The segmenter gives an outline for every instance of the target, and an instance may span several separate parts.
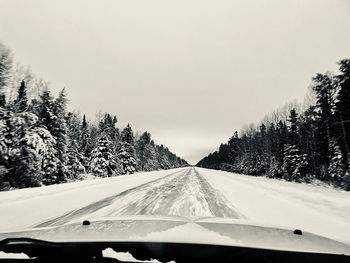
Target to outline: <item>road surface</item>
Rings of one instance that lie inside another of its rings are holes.
[[[192,217],[213,217],[232,218],[245,221],[249,223],[256,222],[264,224],[299,228],[312,232],[345,241],[350,241],[350,193],[322,186],[300,184],[258,177],[254,177],[192,167],[122,176],[30,189],[25,189],[0,193],[0,231],[5,232],[16,229],[56,226],[79,220],[92,219],[130,215],[170,215]]]
[[[197,216],[226,217],[233,218],[244,218],[244,216],[237,212],[234,207],[221,193],[216,190],[208,183],[204,177],[199,174],[195,168],[186,168],[163,177],[124,191],[63,215],[59,217],[37,225],[39,227],[55,226],[64,224],[80,218],[85,219],[126,215],[158,215]]]

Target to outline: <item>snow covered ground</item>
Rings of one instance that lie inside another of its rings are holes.
[[[279,226],[284,226],[301,229],[321,235],[343,241],[350,242],[350,192],[345,191],[328,187],[297,183],[260,177],[255,177],[229,173],[227,172],[196,168],[201,175],[216,189],[222,193],[236,208],[241,213],[249,220],[265,224]]]
[[[294,183],[260,177],[253,177],[199,168],[187,168],[176,169],[85,181],[36,188],[17,190],[6,192],[0,192],[0,232],[7,232],[18,229],[60,225],[79,220],[126,215],[174,215],[192,217],[215,217],[232,218],[252,224],[259,224],[281,226],[300,229],[344,241],[350,242],[350,193],[326,187]]]

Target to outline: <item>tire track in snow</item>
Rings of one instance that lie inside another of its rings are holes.
[[[73,210],[59,217],[55,218],[49,220],[34,226],[34,228],[53,226],[62,225],[85,215],[90,214],[98,210],[108,206],[116,200],[120,196],[126,195],[131,192],[136,191],[140,188],[150,184],[162,184],[162,181],[166,180],[170,177],[175,176],[175,175],[183,172],[184,171],[177,171],[163,177],[143,184],[126,190],[116,195],[111,196],[98,201],[86,206],[79,209]]]
[[[36,227],[54,226],[64,224],[76,219],[90,219],[102,217],[110,217],[124,215],[172,215],[194,217],[217,217],[244,218],[244,216],[236,211],[234,206],[220,193],[215,190],[197,171],[195,168],[190,168],[170,174],[164,177],[127,190],[117,195],[113,196],[107,198],[66,214],[58,218],[42,223]]]
[[[127,215],[171,215],[193,217],[219,217],[244,218],[244,216],[235,211],[234,206],[221,194],[215,190],[203,177],[198,174],[197,169],[190,168],[180,174],[176,174],[169,180],[163,182],[163,184],[148,184],[133,190],[125,195],[119,197],[109,206],[89,215],[90,218]]]
[[[208,204],[210,210],[212,214],[216,217],[224,217],[231,218],[242,219],[246,218],[243,214],[239,213],[232,203],[222,194],[211,186],[204,177],[200,175],[196,169],[194,169],[194,171],[206,193],[205,198]]]

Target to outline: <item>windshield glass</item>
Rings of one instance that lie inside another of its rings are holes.
[[[170,242],[225,245],[344,254],[350,253],[350,36],[350,3],[345,1],[274,1],[178,0],[126,1],[94,0],[88,1],[0,0],[0,239],[22,237],[54,241],[129,241]]]

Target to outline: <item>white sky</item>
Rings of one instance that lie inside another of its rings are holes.
[[[51,82],[51,87],[55,92],[66,85],[69,95],[71,109],[78,109],[92,118],[99,109],[113,113],[118,116],[121,126],[129,122],[135,130],[149,130],[157,143],[164,143],[175,153],[194,163],[216,148],[245,124],[258,121],[266,114],[288,101],[304,97],[311,78],[315,73],[336,69],[336,61],[350,56],[350,1],[294,0],[255,1],[249,0],[234,1],[230,0],[97,0],[93,1],[61,0],[54,1],[42,0],[0,0],[0,40],[14,51],[16,59],[25,65],[30,65],[33,72]]]

